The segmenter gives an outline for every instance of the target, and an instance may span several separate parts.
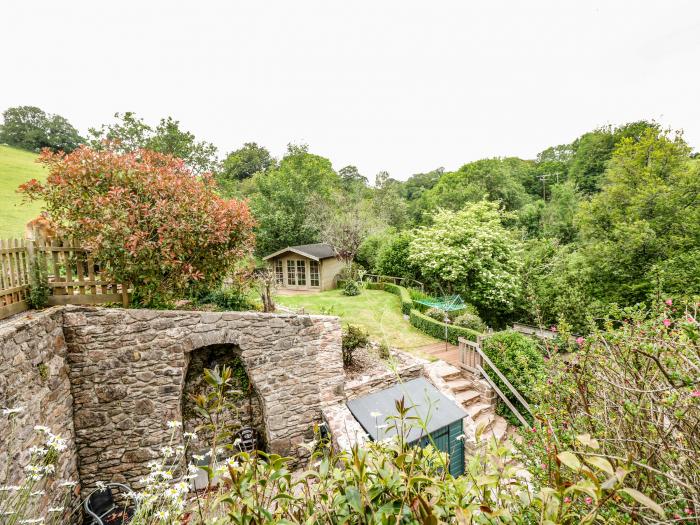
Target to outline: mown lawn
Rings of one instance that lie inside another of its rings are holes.
[[[41,209],[41,203],[37,202],[26,204],[22,203],[22,196],[15,192],[19,185],[33,178],[43,181],[46,177],[46,171],[42,166],[36,163],[37,154],[6,146],[0,145],[0,238],[23,238],[25,224],[30,220],[38,216]]]
[[[334,315],[339,316],[343,324],[353,324],[361,326],[368,331],[373,340],[385,342],[393,347],[404,349],[410,349],[435,343],[437,340],[420,332],[404,319],[400,309],[400,302],[398,296],[377,290],[363,290],[359,296],[350,297],[343,295],[339,289],[325,292],[286,296],[278,295],[276,300],[279,304],[294,308],[304,308],[307,313]]]

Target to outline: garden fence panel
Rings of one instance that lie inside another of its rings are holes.
[[[51,306],[72,304],[83,305],[92,305],[110,303],[120,303],[125,307],[129,305],[129,287],[109,279],[103,267],[91,256],[90,252],[72,241],[64,239],[42,240],[33,241],[29,240],[9,239],[0,241],[0,320],[30,308],[27,301],[29,294],[33,263],[42,270],[34,274],[42,274],[50,291],[47,304]]]
[[[24,240],[12,239],[0,240],[0,319],[4,318],[28,309],[29,278],[27,249]]]

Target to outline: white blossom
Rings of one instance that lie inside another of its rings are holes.
[[[24,411],[24,407],[15,407],[13,408],[3,408],[2,413],[3,416],[10,416],[10,415],[22,413]]]

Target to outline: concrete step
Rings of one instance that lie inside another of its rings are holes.
[[[461,378],[462,379],[452,380],[446,382],[447,386],[456,394],[464,391],[472,389],[472,382],[468,380]]]
[[[475,403],[465,407],[468,414],[476,423],[479,417],[488,413],[493,413],[493,406],[489,404],[485,403]]]
[[[475,390],[467,390],[462,392],[461,392],[454,397],[464,408],[474,403],[478,403],[481,398],[481,393]]]

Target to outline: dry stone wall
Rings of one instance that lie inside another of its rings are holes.
[[[37,495],[31,504],[39,512],[58,502],[50,495],[65,494],[69,490],[52,487],[66,481],[78,481],[77,457],[73,429],[73,407],[66,356],[67,352],[63,331],[63,314],[61,308],[53,308],[40,312],[35,312],[0,324],[0,485],[16,485],[24,478],[22,468],[29,463],[29,447],[39,444],[41,434],[33,429],[38,425],[49,427],[53,433],[61,435],[69,446],[61,455],[54,475],[49,478],[45,495]]]
[[[64,327],[74,402],[74,423],[82,483],[89,487],[99,480],[126,482],[138,486],[138,481],[147,471],[146,463],[158,455],[159,447],[167,443],[171,431],[167,427],[167,420],[182,420],[182,395],[190,353],[211,345],[236,344],[250,381],[261,399],[267,446],[271,452],[303,458],[309,452],[301,445],[313,438],[313,425],[320,422],[323,407],[342,401],[344,376],[342,365],[340,325],[337,318],[230,312],[224,313],[136,310],[78,307],[66,307],[64,311]]]

